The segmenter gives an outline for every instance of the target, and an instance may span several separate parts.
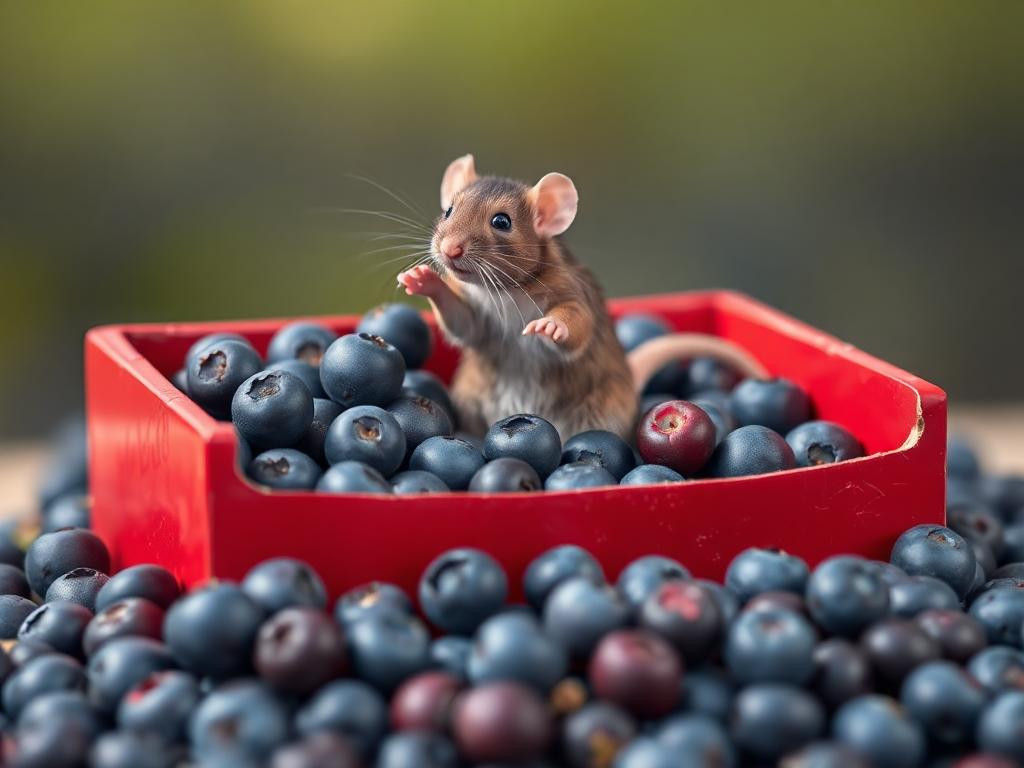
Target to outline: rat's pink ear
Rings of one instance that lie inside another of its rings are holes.
[[[578,193],[571,179],[561,173],[548,173],[527,193],[534,212],[534,230],[540,237],[551,237],[563,233],[572,223],[576,215],[578,203]]]
[[[473,154],[467,154],[452,161],[447,168],[442,180],[440,196],[442,211],[447,210],[452,203],[456,194],[470,185],[477,180]]]

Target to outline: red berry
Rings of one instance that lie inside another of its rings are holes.
[[[663,403],[650,410],[641,420],[637,433],[637,448],[646,463],[665,465],[688,477],[692,476],[701,470],[711,456],[716,444],[716,433],[714,425],[707,413],[689,401],[678,400]]]
[[[540,757],[547,747],[551,736],[551,719],[545,702],[532,690],[518,683],[496,682],[476,687],[459,695],[455,702],[454,717],[454,735],[461,753],[473,763],[524,763]]]
[[[397,730],[413,729],[446,732],[450,723],[453,700],[462,686],[460,681],[446,672],[432,671],[422,673],[407,680],[399,687],[393,696],[390,708],[390,717],[393,728]]]
[[[597,647],[589,664],[589,678],[595,694],[599,697],[616,703],[640,717],[653,719],[661,717],[672,711],[678,702],[682,672],[682,664],[675,650],[657,634],[643,630],[620,630],[606,634]]]

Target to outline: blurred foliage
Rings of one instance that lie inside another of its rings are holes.
[[[32,434],[78,401],[82,332],[102,322],[357,312],[392,296],[395,271],[366,232],[397,231],[398,225],[339,212],[340,208],[400,209],[395,200],[349,174],[366,174],[434,216],[440,174],[450,158],[472,150],[481,170],[532,179],[556,169],[572,175],[581,191],[581,209],[568,240],[616,295],[723,285],[745,290],[944,385],[958,398],[1018,398],[1024,369],[1018,339],[1024,116],[1024,5],[992,2],[804,3],[418,3],[264,2],[243,3],[3,3],[0,14],[0,348],[8,375],[0,378],[0,435]]]

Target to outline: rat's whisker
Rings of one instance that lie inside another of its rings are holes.
[[[416,221],[395,213],[386,211],[378,211],[363,209],[339,208],[325,210],[324,212],[343,213],[348,214],[373,216],[387,220],[405,227],[413,231],[419,232],[425,235],[433,235],[432,229],[428,226]]]
[[[370,185],[389,196],[397,202],[404,206],[411,212],[425,221],[430,220],[425,214],[412,203],[382,184],[368,177],[356,174],[347,174],[348,177]]]

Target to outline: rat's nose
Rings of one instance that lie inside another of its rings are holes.
[[[464,253],[463,245],[448,238],[445,238],[441,244],[441,252],[447,257],[454,260],[460,258]]]

